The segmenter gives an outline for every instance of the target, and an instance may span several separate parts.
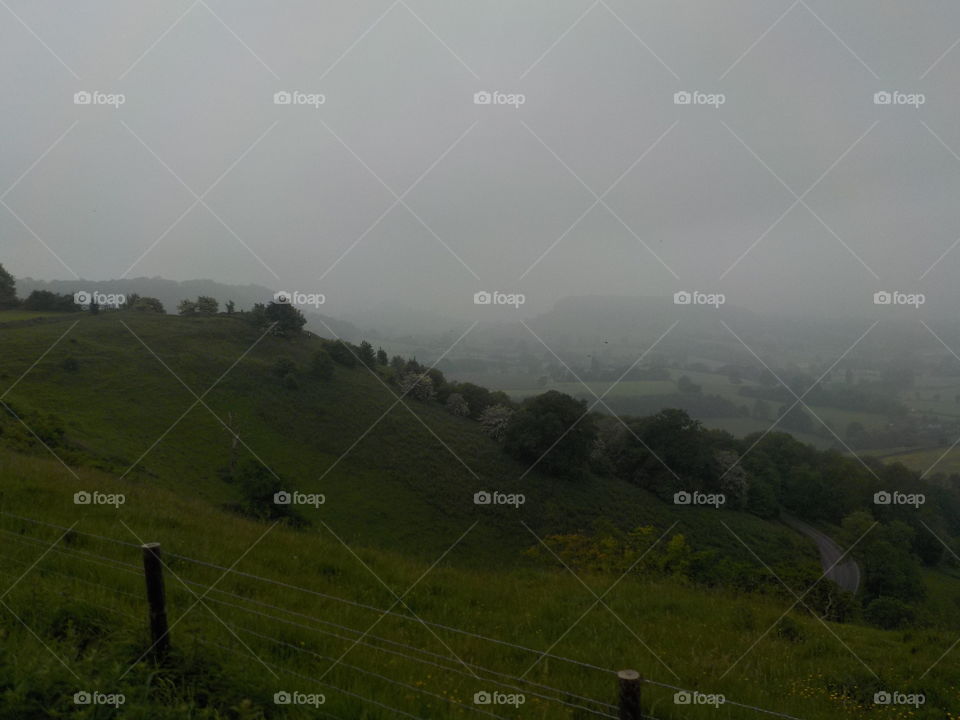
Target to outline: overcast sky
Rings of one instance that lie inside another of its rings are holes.
[[[474,3],[428,0],[83,2],[8,0],[0,7],[0,259],[15,275],[41,278],[198,277],[326,294],[328,314],[400,304],[469,318],[477,289],[523,292],[532,313],[569,294],[669,295],[681,289],[726,293],[727,302],[752,308],[846,313],[869,308],[876,289],[927,293],[927,307],[947,307],[959,301],[960,246],[960,123],[960,4],[944,1],[747,1],[501,0]],[[522,93],[524,104],[475,104],[475,92]],[[123,94],[123,105],[97,104],[75,104],[75,92]],[[679,91],[722,94],[723,105],[674,103]],[[274,104],[281,90],[325,96],[323,104]],[[902,104],[875,104],[879,91],[900,92]]]

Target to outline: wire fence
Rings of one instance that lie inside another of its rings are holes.
[[[200,604],[208,602],[265,620],[370,649],[377,652],[477,680],[496,683],[499,688],[515,691],[580,713],[617,720],[617,705],[450,656],[352,627],[232,592],[180,576],[168,570]],[[418,617],[224,566],[177,553],[165,552],[164,557],[234,576],[301,593],[332,602],[436,629],[543,658],[548,658],[581,669],[616,677],[617,670],[442,623],[424,620]],[[335,666],[459,708],[465,712],[499,718],[495,713],[359,666],[343,662],[341,657],[332,657],[236,623],[224,624],[238,640],[241,633],[298,654],[333,663],[327,672]],[[143,567],[118,558],[64,545],[50,546],[50,541],[0,528],[0,534],[14,541],[69,559],[143,578]],[[140,553],[142,545],[1,511],[0,516],[59,531],[68,537],[87,538]],[[418,718],[411,713],[334,685],[323,677],[315,678],[258,659],[265,667],[327,687],[354,699],[406,717]],[[44,567],[41,572],[55,575],[114,596],[126,598],[143,605],[143,595]],[[724,705],[787,720],[802,720],[795,716],[725,698]],[[694,690],[643,677],[642,684],[676,692],[694,693]],[[245,651],[196,638],[198,643],[250,658],[250,648],[243,643]],[[137,621],[137,616],[74,596],[80,602]],[[0,554],[0,560],[33,567],[26,561]],[[652,715],[643,714],[650,720],[659,720]]]

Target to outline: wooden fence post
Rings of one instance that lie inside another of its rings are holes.
[[[166,601],[163,574],[163,567],[160,555],[160,543],[147,543],[142,546],[147,595],[149,606],[149,612],[152,647],[152,652],[156,657],[161,658],[166,655],[170,648],[169,631],[166,610]]]
[[[642,720],[640,698],[641,694],[640,689],[642,681],[639,673],[634,670],[622,670],[618,672],[619,698],[619,720]]]

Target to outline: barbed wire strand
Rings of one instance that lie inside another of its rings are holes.
[[[239,609],[268,619],[337,638],[349,642],[355,639],[281,618],[220,600],[208,597],[207,599],[218,604]],[[551,690],[566,695],[616,710],[616,706],[590,698],[577,695],[561,689],[543,685],[495,671],[473,663],[464,663],[468,667]],[[477,676],[455,667],[441,665],[437,663],[378,646],[361,640],[358,644],[386,653],[472,678]],[[530,690],[498,681],[501,687],[520,691],[526,694],[551,702],[556,702],[571,708],[606,717],[614,716],[580,705],[568,702],[558,698],[530,691]],[[384,638],[368,635],[367,637],[377,639],[415,651],[446,659],[445,656]],[[341,626],[337,627],[360,634],[361,631]]]
[[[496,714],[438,694],[366,669],[358,666],[343,662],[337,662],[337,658],[323,655],[306,648],[302,648],[282,640],[239,626],[234,626],[233,629],[278,644],[296,651],[308,654],[320,659],[332,661],[337,665],[394,684],[412,691],[427,695],[448,703],[458,705],[470,711],[496,718],[500,720],[508,720],[502,716]]]
[[[515,643],[483,635],[445,624],[422,620],[408,615],[309,589],[246,572],[224,567],[210,562],[175,553],[167,552],[167,556],[205,567],[285,588],[302,592],[336,602],[409,621],[413,621],[458,634],[550,658],[600,672],[616,674],[615,670],[567,657],[537,650]],[[11,517],[19,520],[49,527],[63,531],[70,530],[74,533],[133,548],[140,549],[140,545],[80,531],[59,525],[0,511],[0,515]],[[789,720],[803,720],[791,715],[726,699],[726,704]],[[695,692],[688,689],[644,678],[644,683],[680,692]],[[132,569],[137,566],[115,561]]]
[[[298,678],[331,688],[338,692],[364,702],[372,704],[390,712],[398,713],[413,720],[425,720],[425,719],[378,701],[339,687],[325,680],[320,680],[275,664],[263,663],[267,666]],[[248,653],[242,653],[233,648],[217,643],[195,638],[196,641],[204,645],[215,647],[239,656],[248,661],[249,657]]]

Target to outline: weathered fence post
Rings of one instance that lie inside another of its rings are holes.
[[[619,720],[642,720],[640,698],[641,676],[636,670],[622,670],[618,672],[619,696]]]
[[[170,648],[165,592],[163,576],[163,567],[160,555],[160,543],[146,543],[142,547],[149,613],[152,645],[152,653],[157,657],[161,658],[166,655]]]

